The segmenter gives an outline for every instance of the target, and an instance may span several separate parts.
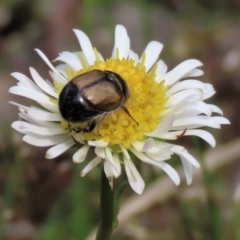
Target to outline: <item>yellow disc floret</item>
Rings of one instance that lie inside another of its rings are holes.
[[[69,69],[65,69],[69,79],[71,79],[85,72],[95,69],[112,71],[120,75],[125,81],[128,87],[130,95],[124,106],[127,108],[132,117],[132,118],[121,108],[119,108],[110,113],[101,120],[92,132],[86,133],[73,133],[76,135],[81,135],[81,139],[89,140],[102,139],[112,144],[121,144],[128,148],[129,148],[132,142],[136,140],[142,140],[144,136],[144,133],[153,131],[160,122],[159,115],[163,110],[167,99],[165,94],[166,88],[162,83],[157,83],[155,80],[155,68],[152,69],[150,73],[146,72],[144,67],[141,62],[134,67],[134,60],[118,59],[109,58],[105,62],[98,60],[91,66],[83,66],[83,69],[77,72]],[[69,124],[62,120],[62,127],[67,128]],[[70,124],[73,128],[81,127],[82,124]],[[81,55],[79,57],[82,63],[84,61]],[[60,94],[61,89],[55,85]]]

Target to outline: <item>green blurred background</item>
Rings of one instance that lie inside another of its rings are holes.
[[[72,164],[71,155],[75,148],[54,160],[43,159],[47,148],[36,148],[21,141],[22,135],[11,129],[11,122],[17,119],[17,108],[10,105],[8,101],[16,101],[29,105],[31,101],[9,94],[7,90],[17,82],[10,76],[10,72],[20,72],[29,76],[29,66],[36,68],[44,78],[49,78],[47,67],[33,49],[38,47],[53,61],[61,51],[76,51],[80,49],[72,28],[79,28],[88,34],[94,46],[106,57],[110,55],[113,47],[114,28],[117,23],[122,24],[127,28],[131,41],[131,48],[140,54],[150,40],[156,40],[165,44],[161,57],[171,69],[182,61],[194,57],[204,63],[203,69],[206,73],[200,80],[212,83],[217,92],[213,98],[208,101],[221,107],[231,124],[222,127],[221,131],[211,131],[216,137],[218,147],[213,151],[202,141],[192,138],[181,139],[180,143],[188,147],[189,151],[201,161],[201,169],[194,171],[194,177],[192,186],[186,186],[185,179],[178,188],[162,172],[142,164],[140,170],[147,184],[146,193],[150,185],[157,194],[142,202],[143,196],[137,196],[128,187],[123,196],[125,218],[121,221],[121,227],[116,231],[111,239],[122,240],[178,240],[240,240],[240,163],[239,159],[240,107],[240,0],[140,0],[136,1],[78,0],[1,0],[0,5],[0,126],[1,131],[0,140],[0,239],[9,240],[69,240],[90,239],[89,235],[98,224],[99,212],[98,208],[99,194],[100,166],[84,178],[79,177],[79,173],[84,165]],[[138,211],[132,214],[130,205],[131,202],[139,205]],[[179,159],[173,157],[172,164],[181,169]],[[156,182],[162,185],[161,189],[156,187]]]

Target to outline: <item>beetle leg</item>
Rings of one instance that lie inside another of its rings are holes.
[[[98,120],[94,119],[93,120],[88,122],[88,132],[94,131],[93,130],[96,126],[97,125],[97,121]]]
[[[89,129],[85,128],[75,127],[77,128],[72,128],[72,132],[73,131],[76,133],[80,133],[80,132],[84,133],[89,132]]]
[[[128,109],[124,106],[121,107],[128,116],[138,125],[139,125],[137,121],[132,117]]]
[[[72,133],[73,130],[72,129],[70,126],[69,122],[68,124],[68,128],[64,129],[67,130],[68,129],[72,138],[75,143],[78,143],[73,136]]]
[[[71,134],[73,130],[76,134],[77,133],[84,132],[85,129],[84,128],[76,127],[72,128],[68,122],[68,129]]]
[[[71,128],[69,125],[70,132],[73,131],[76,133],[81,133],[79,132],[85,133],[92,132],[95,127],[96,127],[97,123],[97,121],[95,120],[91,120],[93,121],[89,121],[88,124],[88,128],[84,128],[78,127]]]

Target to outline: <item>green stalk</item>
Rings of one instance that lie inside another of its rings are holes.
[[[104,172],[104,169],[102,169],[101,183],[101,187],[100,206],[100,222],[99,227],[97,233],[96,240],[108,240],[110,239],[113,228],[114,212],[114,192],[111,188],[109,184],[108,180]]]

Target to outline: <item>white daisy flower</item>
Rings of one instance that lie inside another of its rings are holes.
[[[93,47],[88,37],[81,30],[74,30],[83,51],[75,52],[63,52],[55,59],[64,63],[55,67],[40,50],[36,50],[39,55],[49,67],[52,81],[45,81],[34,68],[30,68],[31,79],[20,73],[13,73],[12,76],[18,80],[17,86],[11,87],[9,92],[18,95],[29,98],[40,104],[42,108],[34,106],[24,106],[17,103],[11,102],[19,107],[19,115],[22,120],[13,122],[12,127],[18,131],[24,134],[23,141],[33,145],[43,147],[50,146],[45,157],[49,159],[57,157],[77,143],[81,144],[80,148],[73,156],[73,162],[80,163],[84,161],[90,149],[94,149],[95,156],[80,173],[82,177],[100,163],[104,164],[105,173],[110,183],[121,174],[121,166],[123,165],[129,182],[133,190],[140,195],[143,191],[145,184],[135,165],[133,158],[152,165],[165,171],[177,186],[181,182],[177,172],[166,162],[173,154],[177,154],[181,159],[188,184],[192,182],[192,166],[199,168],[199,162],[183,147],[165,140],[175,140],[183,136],[195,135],[201,138],[214,147],[215,143],[214,137],[207,131],[200,129],[205,126],[219,129],[221,124],[229,124],[228,120],[222,116],[222,112],[218,107],[204,102],[215,93],[212,85],[201,82],[193,78],[203,75],[203,71],[199,69],[203,64],[199,61],[194,59],[186,60],[167,73],[167,65],[158,57],[164,45],[156,41],[151,41],[147,46],[140,57],[130,49],[130,41],[125,28],[121,25],[117,25],[115,31],[115,42],[111,58],[106,59]],[[68,121],[63,113],[64,109],[59,110],[59,96],[67,84],[69,89],[76,88],[77,92],[81,92],[82,96],[71,94],[67,92],[63,94],[65,98],[75,104],[73,96],[81,107],[86,107],[86,113],[91,113],[88,118],[75,108],[70,107],[66,109],[68,115],[77,117],[72,121]],[[118,104],[116,108],[94,112],[97,107],[111,104]],[[124,95],[124,91],[119,84],[119,78],[123,79],[129,94]],[[93,70],[99,70],[102,79],[96,79]],[[80,75],[87,72],[87,78]],[[112,80],[113,76],[118,80],[108,83]],[[85,122],[75,121],[83,118]],[[120,90],[115,89],[116,85],[120,86]],[[211,116],[214,112],[220,116]],[[79,79],[75,82],[71,79]],[[86,91],[82,91],[84,85]],[[95,84],[93,88],[91,82]],[[109,94],[106,98],[104,94]]]

